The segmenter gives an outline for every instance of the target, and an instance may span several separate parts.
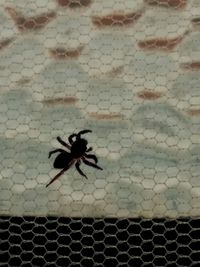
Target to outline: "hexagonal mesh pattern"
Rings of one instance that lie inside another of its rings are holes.
[[[122,267],[149,266],[199,266],[200,256],[199,235],[200,237],[200,220],[182,219],[176,220],[156,219],[152,220],[148,219],[111,219],[77,218],[71,219],[67,218],[43,217],[11,217],[5,217],[0,219],[0,227],[1,231],[0,240],[0,249],[1,255],[0,266],[42,266],[81,266],[85,267],[92,266],[98,267],[107,266],[113,267],[118,266]]]
[[[200,1],[191,0],[19,0],[0,0],[0,177],[0,216],[57,216],[53,217],[1,217],[0,222],[0,266],[67,266],[198,266],[199,262],[199,221],[188,219],[176,219],[181,217],[199,216],[200,212],[200,133],[200,15]],[[88,142],[87,148],[77,133],[84,129],[91,129],[84,136]],[[45,187],[60,170],[54,169],[63,167],[62,176],[48,187]],[[119,219],[88,219],[88,217],[114,217]],[[142,217],[151,219],[120,219],[120,217]],[[171,219],[152,219],[156,217],[170,217]],[[59,216],[69,216],[70,220]],[[52,155],[48,153],[56,149]]]
[[[200,99],[199,76],[200,66],[199,1],[181,0],[58,0],[1,1],[0,14],[1,25],[0,42],[0,150],[0,214],[22,216],[28,215],[41,216],[51,215],[77,217],[87,216],[132,217],[143,216],[148,218],[157,217],[198,216],[200,209],[200,181],[199,177],[200,145]],[[84,129],[91,129],[83,135],[88,140],[87,153],[85,145],[79,146],[77,134],[67,140],[70,135]],[[62,175],[47,188],[45,187],[58,172],[54,167],[64,169]],[[48,160],[48,152],[54,149],[59,149],[54,154]],[[97,155],[98,164],[103,170],[96,169],[96,158],[87,154]],[[61,138],[66,142],[65,148],[67,152],[63,152],[64,147]],[[73,152],[78,143],[77,154]],[[88,178],[83,177],[83,172]]]

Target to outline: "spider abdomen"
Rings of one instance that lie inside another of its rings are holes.
[[[59,154],[56,158],[54,162],[54,168],[61,169],[63,169],[72,159],[71,155],[67,152],[63,152]]]

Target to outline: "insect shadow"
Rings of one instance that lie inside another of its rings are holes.
[[[81,134],[82,135],[93,131],[90,130],[83,130],[76,134],[76,133],[71,134],[68,138],[70,145],[65,142],[59,137],[57,137],[58,142],[70,150],[70,153],[62,149],[57,149],[49,152],[49,159],[53,153],[61,152],[60,153],[56,158],[54,162],[54,168],[59,169],[63,169],[45,186],[47,187],[51,184],[57,179],[75,163],[75,166],[80,175],[84,176],[87,180],[88,179],[87,177],[80,168],[81,162],[85,163],[87,165],[95,168],[100,170],[104,170],[102,168],[97,165],[98,160],[96,156],[93,154],[87,154],[87,152],[91,152],[92,151],[92,147],[87,148],[87,144],[88,144],[87,140],[81,138]],[[89,159],[95,162],[94,163],[88,160]]]

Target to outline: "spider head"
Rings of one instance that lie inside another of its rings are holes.
[[[87,149],[87,144],[88,144],[87,140],[80,138],[81,139],[76,139],[76,141],[72,144],[71,149],[71,153],[74,158],[78,158],[82,156],[83,156]]]
[[[80,143],[78,144],[82,146],[87,146],[88,142],[88,141],[82,138],[78,139],[76,142]]]

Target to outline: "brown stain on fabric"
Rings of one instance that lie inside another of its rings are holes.
[[[101,27],[116,26],[123,26],[135,23],[142,15],[144,11],[145,10],[141,10],[137,12],[127,13],[128,14],[119,13],[111,14],[104,16],[92,16],[92,21],[94,25],[101,28]]]
[[[25,85],[29,83],[30,81],[31,83],[31,79],[27,78],[23,78],[19,79],[16,83],[18,85]]]
[[[14,21],[17,27],[20,31],[35,30],[39,30],[45,27],[52,19],[56,17],[56,12],[52,11],[52,12],[43,13],[37,16],[29,17],[27,18],[22,15],[21,12],[16,11],[15,9],[10,7],[6,7],[5,9]]]
[[[194,18],[191,20],[193,27],[198,28],[200,27],[200,17],[195,17],[197,18]]]
[[[165,94],[161,92],[156,92],[149,90],[144,90],[140,92],[137,93],[139,94],[137,94],[139,98],[141,98],[145,100],[155,100],[160,98]]]
[[[200,70],[200,61],[191,61],[193,62],[189,62],[180,64],[180,66],[182,69],[189,70]]]
[[[49,49],[49,51],[50,55],[56,59],[62,59],[73,58],[77,58],[81,53],[84,47],[82,46],[77,47],[79,48],[73,49],[67,49],[59,47],[57,48]]]
[[[113,78],[117,76],[118,75],[119,75],[123,72],[124,68],[124,66],[118,66],[120,67],[116,67],[112,69],[106,73],[109,77]]]
[[[191,19],[192,23],[197,24],[195,23],[200,24],[200,17],[195,17],[197,18],[193,18],[192,21]]]
[[[13,43],[14,38],[8,38],[6,39],[5,39],[1,41],[0,42],[0,50],[2,50],[2,49],[7,47],[12,41]]]
[[[89,113],[89,116],[96,119],[101,120],[109,120],[118,119],[122,119],[124,116],[122,114],[118,113],[109,113],[111,114],[103,113],[97,113],[93,112],[95,113]]]
[[[187,4],[187,0],[145,0],[143,1],[149,5],[154,6],[159,6],[169,8],[182,8],[186,6]]]
[[[86,7],[90,5],[92,1],[90,0],[57,0],[57,3],[62,7],[68,7],[74,9],[72,8],[77,8]]]
[[[75,97],[62,97],[64,98],[59,97],[61,98],[46,99],[42,101],[45,104],[49,106],[58,105],[72,105],[74,104],[79,100]]]
[[[187,112],[189,115],[194,116],[200,116],[200,108],[196,109],[192,108],[194,109],[188,109]]]
[[[138,46],[142,49],[147,50],[151,50],[166,51],[170,51],[174,49],[177,45],[181,43],[185,36],[189,34],[190,31],[186,31],[182,36],[174,37],[176,38],[159,38],[151,39],[140,41],[138,42]]]

